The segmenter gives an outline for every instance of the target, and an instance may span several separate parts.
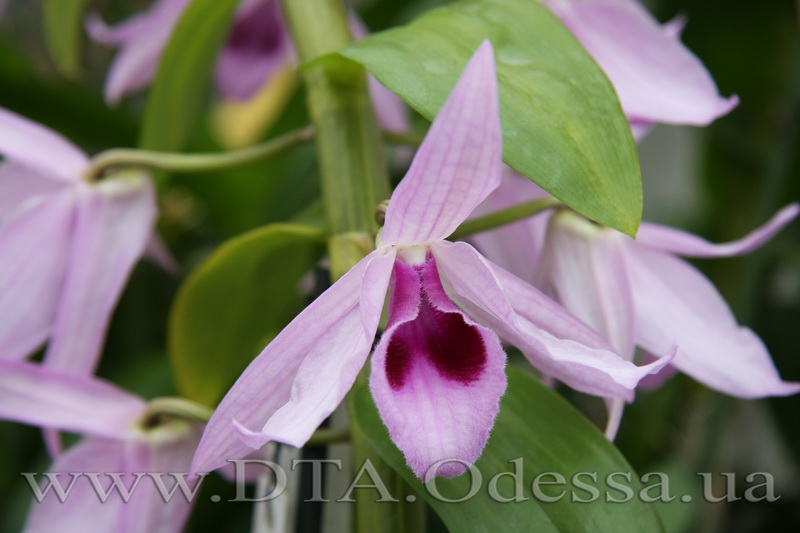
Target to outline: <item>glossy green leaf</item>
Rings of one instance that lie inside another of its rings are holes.
[[[87,0],[45,0],[43,7],[43,23],[47,48],[54,62],[61,72],[68,76],[76,76],[79,72],[81,43],[83,38],[83,16]]]
[[[637,475],[616,448],[576,410],[557,394],[523,371],[509,367],[509,385],[488,444],[472,472],[452,479],[436,478],[434,489],[421,483],[406,465],[402,454],[391,441],[374,405],[367,386],[361,383],[352,396],[354,419],[381,457],[405,478],[412,488],[430,504],[451,531],[462,533],[509,531],[535,531],[539,533],[664,532],[655,508],[638,499],[641,488]],[[606,502],[606,496],[627,502]],[[518,466],[517,480],[511,475]],[[629,493],[613,484],[625,486]],[[607,481],[610,473],[617,474]],[[630,483],[624,476],[630,474]],[[464,498],[463,503],[453,503]]]
[[[273,224],[243,234],[225,243],[191,274],[181,287],[172,310],[169,327],[169,351],[179,391],[187,397],[210,406],[214,406],[247,365],[263,348],[305,305],[306,297],[301,290],[301,278],[309,272],[321,255],[325,234],[321,229],[293,224]]]
[[[464,0],[425,14],[406,26],[375,34],[346,48],[342,54],[363,64],[379,80],[427,118],[432,119],[452,89],[458,76],[482,40],[489,38],[495,47],[501,106],[505,161],[571,207],[596,221],[634,235],[639,223],[642,205],[641,183],[637,152],[629,127],[612,86],[600,69],[569,32],[541,3],[531,0]]]
[[[213,67],[228,31],[234,11],[240,0],[193,0],[187,7],[173,32],[170,40],[162,55],[148,98],[139,144],[142,148],[166,151],[176,151],[182,148],[203,112]]]

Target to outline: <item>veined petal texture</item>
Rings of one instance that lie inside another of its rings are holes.
[[[107,179],[93,186],[82,185],[78,188],[77,210],[74,234],[69,255],[69,262],[50,344],[46,356],[47,365],[75,373],[91,373],[95,369],[110,317],[133,267],[143,253],[152,233],[156,215],[155,197],[152,184],[147,176],[136,174]]]
[[[738,104],[738,97],[725,98],[721,97],[712,78],[699,59],[680,42],[677,29],[679,22],[662,27],[637,0],[546,0],[545,4],[559,17],[602,68],[614,86],[626,115],[632,120],[678,124],[706,125],[728,112]]]
[[[601,336],[541,293],[499,267],[490,263],[468,244],[443,242],[432,246],[444,287],[450,299],[473,319],[499,333],[502,338],[519,348],[538,369],[580,391],[606,397],[632,398],[632,390],[642,377],[661,368],[668,363],[668,358],[663,358],[650,365],[637,367],[618,356]]]
[[[381,237],[384,243],[410,245],[431,243],[445,238],[457,228],[486,196],[499,185],[501,169],[502,145],[494,58],[491,44],[486,40],[471,59],[444,105],[435,119],[408,172],[392,195]]]
[[[296,317],[251,363],[221,402],[208,424],[192,466],[192,471],[210,471],[224,465],[228,460],[243,457],[272,439],[301,447],[318,426],[335,408],[350,388],[370,352],[379,320],[394,261],[394,250],[381,248],[364,258]]]
[[[76,195],[73,187],[67,186],[53,194],[37,199],[37,203],[0,222],[0,253],[3,259],[0,263],[0,313],[3,319],[0,323],[0,360],[21,360],[30,355],[43,344],[50,334],[60,301],[62,288],[66,274],[71,247],[73,243]]]
[[[794,203],[781,209],[766,223],[741,239],[731,242],[718,244],[712,243],[700,237],[678,229],[651,223],[642,223],[637,234],[636,243],[654,249],[692,257],[712,258],[733,256],[748,253],[763,245],[800,213],[800,204]]]
[[[145,401],[100,379],[69,374],[53,370],[46,366],[27,362],[0,361],[0,418],[33,425],[110,438],[124,438],[134,434],[134,423],[145,413]]]
[[[727,304],[710,281],[701,273],[683,260],[668,254],[636,246],[631,243],[628,247],[629,270],[637,320],[637,343],[651,353],[662,353],[673,343],[679,347],[672,364],[698,381],[727,394],[743,398],[789,395],[800,392],[800,383],[790,383],[782,381],[763,342],[750,329],[739,326]]]
[[[592,224],[573,212],[564,211],[553,215],[548,231],[548,243],[545,249],[548,259],[549,281],[555,291],[557,300],[571,313],[605,337],[620,356],[629,361],[633,360],[635,322],[633,302],[630,287],[630,279],[625,258],[625,242],[630,239],[622,233]]]
[[[161,434],[125,440],[105,439],[92,437],[84,439],[58,458],[48,471],[56,474],[61,486],[70,490],[61,498],[54,485],[40,502],[34,501],[23,533],[50,533],[54,531],[71,533],[180,533],[191,509],[191,502],[181,490],[175,486],[177,477],[186,473],[199,436],[199,430],[183,422],[176,423],[152,430]],[[183,482],[190,491],[196,486],[196,478],[184,478]]]
[[[497,334],[475,323],[453,304],[444,292],[434,258],[429,257],[423,265],[411,266],[400,260],[395,262],[390,293],[389,326],[384,333],[372,359],[370,386],[376,405],[393,441],[404,454],[410,467],[419,478],[428,479],[437,475],[448,477],[459,475],[479,457],[487,441],[499,407],[499,400],[506,388],[505,363],[506,357]],[[446,461],[434,470],[430,468],[441,461]]]

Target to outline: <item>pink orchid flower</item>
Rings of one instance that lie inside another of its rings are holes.
[[[151,428],[143,427],[148,406],[143,400],[108,383],[91,377],[65,374],[41,365],[24,362],[0,361],[0,419],[83,434],[84,438],[56,459],[48,469],[62,489],[63,504],[53,480],[44,480],[39,488],[45,497],[33,503],[23,533],[149,533],[153,532],[180,533],[190,512],[191,502],[174,486],[179,473],[191,490],[196,480],[187,476],[190,461],[200,437],[200,429],[195,424],[175,419]],[[157,485],[156,476],[167,491],[175,488],[175,493],[166,502]]]
[[[477,51],[432,125],[409,170],[391,197],[377,249],[363,259],[292,321],[249,366],[223,400],[208,424],[193,464],[193,472],[214,469],[274,440],[302,447],[322,421],[336,408],[353,384],[369,354],[389,289],[389,321],[372,358],[370,385],[378,410],[394,441],[417,476],[456,476],[477,459],[486,443],[506,386],[504,353],[498,334],[522,350],[536,367],[582,391],[609,397],[628,397],[641,377],[662,367],[666,360],[640,369],[616,356],[599,336],[538,291],[485,259],[469,244],[444,240],[499,183],[501,168],[501,136],[493,52],[488,40]],[[440,460],[452,460],[434,472],[430,467]]]
[[[156,211],[152,184],[145,175],[133,172],[91,184],[81,178],[89,166],[89,160],[79,149],[54,132],[4,109],[0,109],[0,153],[6,158],[0,165],[0,263],[0,317],[0,360],[22,360],[51,339],[44,359],[47,364],[66,371],[89,374],[94,371],[110,316],[133,266],[143,253],[152,234]]]
[[[738,106],[738,97],[723,98],[719,95],[715,83],[699,59],[682,44],[679,37],[685,21],[678,19],[663,26],[636,0],[544,0],[544,4],[565,24],[600,66],[613,84],[636,137],[641,138],[654,123],[682,124],[704,126]]]
[[[697,236],[673,228],[642,222],[636,240],[614,230],[599,226],[572,212],[547,213],[500,229],[474,236],[473,241],[487,255],[545,291],[550,291],[565,308],[604,336],[622,358],[632,361],[636,345],[651,354],[660,354],[675,344],[678,350],[670,365],[709,387],[739,398],[755,398],[790,395],[800,392],[800,384],[782,381],[763,342],[750,329],[740,326],[726,303],[713,285],[702,273],[677,255],[705,258],[734,256],[747,253],[762,245],[799,214],[800,204],[791,204],[781,210],[767,223],[740,240],[723,244],[713,244]],[[501,209],[525,199],[539,197],[547,194],[527,179],[509,173],[500,188],[481,205],[482,210]],[[612,402],[613,408],[607,434],[614,435],[621,416],[621,402]],[[646,380],[653,382],[672,374],[666,370]]]
[[[290,33],[277,0],[244,0],[237,11],[226,43],[216,64],[215,83],[225,99],[248,100],[269,80],[284,67],[295,65],[297,61]],[[108,104],[116,104],[126,95],[144,88],[151,82],[161,55],[189,0],[158,0],[149,11],[138,15],[111,29],[94,13],[87,20],[87,30],[95,41],[122,48],[112,65],[106,82],[105,97]],[[385,129],[402,130],[408,127],[407,111],[401,100],[369,75],[369,88],[374,101],[379,122]],[[366,28],[355,15],[350,16],[351,27],[356,38],[363,38],[367,33]]]

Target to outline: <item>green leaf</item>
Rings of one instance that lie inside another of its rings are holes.
[[[474,466],[480,477],[467,474],[451,479],[435,478],[435,491],[422,483],[406,465],[402,454],[391,441],[365,384],[360,383],[352,396],[354,419],[381,457],[405,478],[412,488],[426,500],[439,515],[450,531],[464,533],[507,531],[535,531],[539,533],[664,532],[656,510],[637,498],[641,487],[636,474],[617,449],[577,411],[557,394],[523,371],[510,367],[508,389],[501,402],[501,408],[487,446]],[[611,472],[631,473],[630,483],[619,474],[612,478],[612,483],[624,484],[631,489],[630,497],[605,481]],[[493,480],[501,472],[512,472],[520,465],[519,488],[509,473]],[[475,495],[462,503],[450,503],[468,496],[475,480],[480,481]],[[581,484],[590,485],[600,491],[595,499]],[[564,476],[564,484],[544,485],[549,481],[559,481],[553,474]],[[618,500],[629,499],[623,503],[606,503],[606,495]],[[532,489],[539,475],[539,497]],[[519,494],[520,501],[502,502],[502,498],[510,499]],[[587,474],[575,475],[596,472],[597,482],[592,481]],[[594,501],[583,503],[572,499]],[[545,502],[547,497],[558,501]]]
[[[495,48],[504,139],[504,158],[507,163],[574,209],[596,221],[634,236],[640,220],[642,204],[641,182],[636,147],[629,127],[612,86],[600,69],[565,27],[541,3],[530,0],[464,0],[425,14],[407,26],[374,34],[343,49],[342,54],[363,64],[379,81],[404,99],[425,117],[433,119],[453,87],[468,60],[484,39],[490,39]]]
[[[213,407],[247,365],[264,347],[305,305],[305,296],[301,293],[300,282],[321,256],[325,233],[322,229],[292,224],[274,224],[248,232],[226,242],[192,273],[182,286],[172,310],[169,327],[169,350],[179,392],[189,398]]]
[[[143,148],[166,151],[177,151],[182,148],[203,112],[212,71],[220,49],[228,32],[234,11],[240,0],[194,0],[189,3],[176,27],[168,44],[162,55],[147,101],[139,145]]]
[[[83,35],[83,16],[87,0],[45,0],[43,7],[43,23],[47,48],[55,64],[64,75],[74,77],[79,74],[80,52]]]
[[[671,493],[676,497],[669,501],[658,501],[654,503],[667,533],[687,533],[692,531],[695,519],[703,503],[702,484],[699,477],[687,464],[674,460],[656,464],[651,471],[663,473],[669,480]]]

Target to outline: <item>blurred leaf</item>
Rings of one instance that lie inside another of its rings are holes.
[[[427,118],[433,119],[453,87],[466,62],[485,38],[495,46],[503,125],[505,161],[571,207],[596,221],[634,235],[640,220],[642,204],[641,182],[636,149],[630,130],[614,91],[604,74],[563,25],[541,3],[528,0],[465,0],[425,14],[407,26],[374,34],[347,47],[342,54],[361,63],[379,80]]]
[[[176,151],[181,149],[189,135],[196,126],[206,103],[206,92],[219,51],[228,32],[233,14],[240,0],[193,0],[187,7],[178,23],[166,48],[163,53],[148,97],[140,139],[141,148],[165,151]]]
[[[306,297],[301,293],[300,280],[310,270],[321,255],[324,233],[321,229],[293,224],[274,224],[248,232],[225,243],[203,264],[189,276],[181,288],[173,308],[169,326],[169,351],[179,391],[187,397],[210,406],[214,405],[247,365],[263,348],[304,306]]]
[[[83,16],[87,0],[45,0],[43,10],[45,38],[50,55],[61,72],[66,76],[75,77],[79,74],[81,45],[83,36]]]
[[[681,462],[675,460],[658,464],[653,468],[653,472],[660,472],[666,475],[669,480],[671,493],[676,497],[672,500],[654,502],[657,512],[661,517],[666,533],[686,533],[693,530],[693,522],[703,502],[702,485],[698,476],[690,467]]]
[[[509,378],[508,389],[501,402],[501,408],[487,446],[474,466],[481,476],[467,474],[451,479],[437,478],[435,483],[439,498],[409,470],[402,454],[391,441],[364,382],[358,385],[352,399],[354,419],[381,457],[405,478],[412,488],[430,504],[451,531],[462,533],[508,531],[535,531],[539,533],[656,532],[664,531],[655,509],[636,498],[642,488],[636,474],[617,449],[577,411],[557,394],[523,371],[508,366]],[[606,496],[619,500],[626,500],[623,490],[606,482],[609,473],[618,473],[611,482],[629,488],[630,496],[624,503],[606,502]],[[476,478],[481,484],[472,497],[462,503],[449,503],[470,494]],[[513,473],[516,465],[521,466],[517,482],[510,473],[497,478],[501,472]],[[541,474],[539,496],[533,490],[535,479]],[[557,479],[552,474],[563,476],[564,483],[544,485]],[[630,483],[622,477],[623,473],[631,473]],[[599,491],[595,498],[589,493],[590,488]],[[516,496],[520,497],[519,501],[501,501]],[[597,481],[590,480],[589,473],[596,473]],[[545,502],[545,498],[558,501]]]
[[[24,48],[17,43],[10,42],[0,36],[0,105],[54,129],[91,153],[114,146],[130,146],[135,143],[137,123],[128,108],[108,109],[99,94],[87,91],[82,86],[64,79],[41,73]]]

